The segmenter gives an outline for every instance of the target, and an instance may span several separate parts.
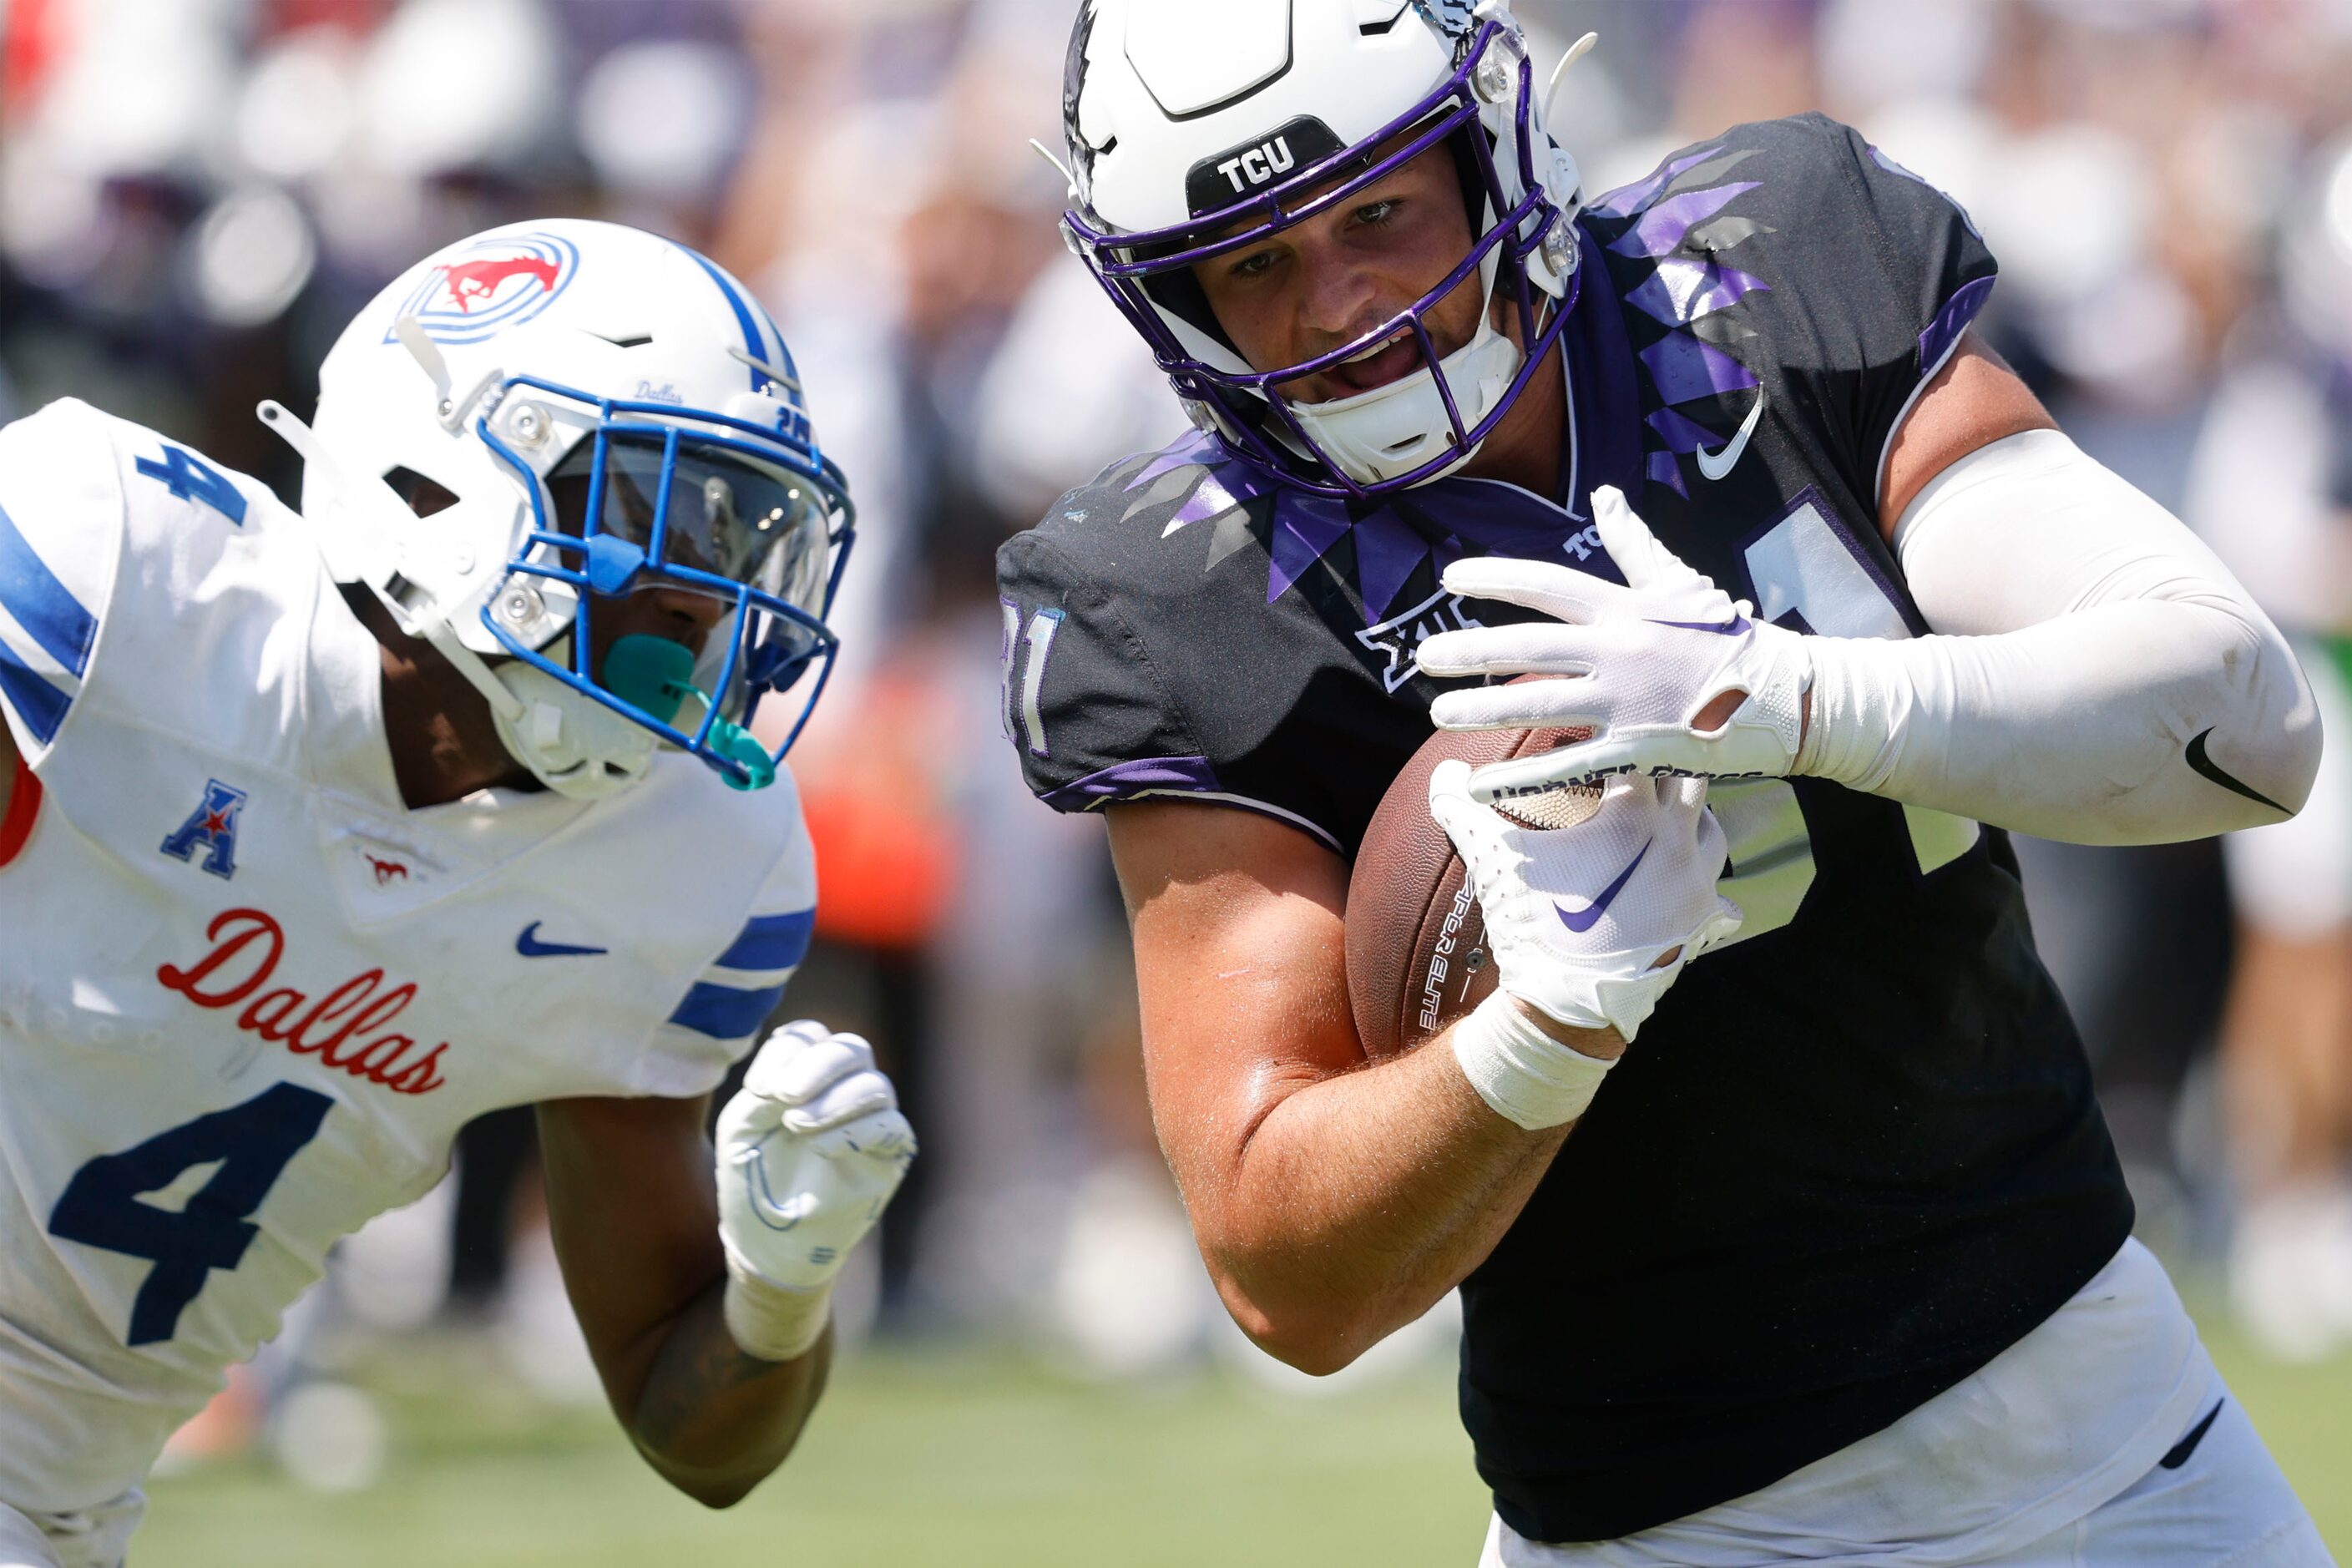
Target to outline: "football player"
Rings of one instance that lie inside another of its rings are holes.
[[[777,328],[738,282],[691,250],[614,225],[551,220],[478,235],[418,264],[359,314],[323,363],[315,430],[272,403],[260,412],[304,457],[303,512],[166,437],[68,400],[0,432],[0,1051],[8,1083],[0,1124],[0,1565],[101,1568],[119,1563],[143,1506],[138,1484],[165,1439],[277,1326],[340,1237],[434,1185],[465,1122],[504,1105],[538,1106],[554,1236],[578,1315],[615,1411],[651,1467],[707,1505],[740,1499],[791,1450],[825,1379],[830,1283],[901,1180],[915,1144],[865,1041],[801,1022],[768,1037],[708,1141],[706,1100],[774,1009],[812,931],[814,868],[791,778],[747,729],[763,693],[814,701],[835,643],[824,621],[853,530],[844,478],[822,452]]]
[[[1103,809],[1132,921],[1155,1119],[1213,1277],[1242,1327],[1297,1367],[1333,1370],[1459,1285],[1465,1315],[1461,1407],[1495,1500],[1489,1563],[2315,1563],[2326,1553],[2145,1249],[2067,1013],[2035,953],[2004,828],[2100,843],[2182,838],[2285,818],[2305,797],[2319,744],[2308,689],[2277,632],[2175,520],[2079,452],[1971,331],[1996,266],[1963,211],[1850,131],[1817,116],[1734,127],[1590,205],[1544,114],[1559,72],[1538,69],[1506,0],[1092,0],[1073,36],[1065,100],[1073,192],[1066,237],[1159,357],[1197,433],[1106,470],[1002,551],[1007,725],[1035,791],[1060,810]],[[1351,1026],[1341,942],[1349,860],[1385,788],[1433,728],[1587,727],[1588,742],[1517,763],[1438,769],[1431,795],[1482,900],[1501,989],[1429,1047],[1368,1066]],[[1592,777],[1612,781],[1585,826],[1531,832],[1495,807]]]

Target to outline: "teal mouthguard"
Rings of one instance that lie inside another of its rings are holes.
[[[748,731],[723,719],[714,722],[709,742],[714,751],[742,766],[748,776],[740,780],[731,773],[722,773],[721,777],[730,787],[746,792],[766,788],[776,781],[776,765],[764,745]]]
[[[696,659],[690,650],[673,640],[645,635],[629,635],[617,639],[604,659],[604,685],[613,695],[665,724],[674,724],[688,696],[709,701],[691,682]],[[722,780],[738,791],[755,791],[774,784],[777,769],[766,748],[744,728],[720,718],[712,722],[706,744],[711,752],[740,766],[744,778],[721,770]]]
[[[695,663],[694,654],[681,644],[666,638],[644,635],[629,635],[617,639],[604,658],[603,683],[610,693],[663,723],[674,723],[688,696],[696,693],[691,682]]]

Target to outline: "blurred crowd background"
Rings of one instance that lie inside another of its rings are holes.
[[[489,224],[554,214],[610,217],[704,248],[765,295],[798,352],[821,434],[860,498],[860,547],[836,620],[849,652],[814,726],[794,752],[822,861],[821,942],[789,1005],[871,1035],[899,1079],[926,1152],[855,1295],[854,1320],[884,1334],[1011,1342],[1093,1375],[1145,1376],[1224,1355],[1283,1382],[1223,1321],[1150,1137],[1123,923],[1098,822],[1058,818],[1029,799],[998,731],[993,548],[1107,460],[1174,435],[1181,420],[1142,349],[1057,241],[1063,181],[1025,142],[1057,144],[1067,0],[0,0],[0,417],[77,395],[293,491],[296,467],[251,414],[265,395],[306,412],[315,366],[347,316],[418,255]],[[2021,845],[2039,934],[2088,1037],[2150,1241],[2278,1358],[2321,1358],[2352,1340],[2352,0],[1519,0],[1542,67],[1588,27],[1601,46],[1570,79],[1559,131],[1600,193],[1730,122],[1822,108],[1969,205],[2004,265],[1986,331],[2082,445],[2191,521],[2299,640],[2338,746],[2303,820],[2225,843],[2123,851]],[[348,1243],[327,1291],[184,1445],[241,1443],[277,1394],[320,1384],[352,1335],[432,1331],[488,1335],[551,1397],[595,1397],[539,1223],[528,1112],[478,1125],[442,1191]],[[1417,1342],[1434,1356],[1452,1342],[1442,1313]]]

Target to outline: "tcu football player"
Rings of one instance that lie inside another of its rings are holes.
[[[1066,89],[1073,247],[1150,344],[1198,429],[1168,449],[1116,464],[1002,551],[1009,727],[1034,789],[1059,810],[1103,809],[1133,922],[1154,1113],[1207,1262],[1234,1316],[1265,1348],[1310,1372],[1335,1369],[1460,1285],[1466,1319],[1461,1407],[1496,1502],[1486,1561],[1504,1563],[2312,1563],[2326,1552],[2143,1247],[2075,1034],[2034,949],[2004,827],[2098,843],[2190,837],[2286,817],[2305,795],[2320,745],[2311,699],[2286,646],[2218,563],[2161,510],[2079,452],[1969,328],[1995,284],[1995,262],[1960,209],[1848,130],[1817,116],[1734,127],[1589,205],[1543,111],[1554,87],[1501,0],[1094,0],[1077,19]],[[1590,727],[1586,743],[1479,773],[1441,766],[1431,795],[1481,899],[1502,989],[1428,1048],[1368,1066],[1351,1026],[1340,939],[1350,859],[1386,787],[1433,728]],[[1612,779],[1585,826],[1529,832],[1488,803]]]
[[[465,1122],[499,1106],[538,1105],[555,1240],[585,1334],[617,1414],[651,1466],[714,1507],[738,1500],[789,1452],[824,1383],[830,1282],[898,1184],[915,1143],[865,1042],[803,1022],[770,1037],[721,1118],[715,1182],[706,1100],[768,1018],[808,943],[815,893],[811,851],[790,777],[746,730],[762,693],[814,700],[835,643],[824,619],[852,531],[844,479],[819,449],[785,344],[741,285],[691,250],[608,224],[550,220],[485,233],[423,261],[361,312],[324,362],[315,430],[272,404],[261,413],[305,458],[303,513],[164,437],[67,401],[0,430],[0,1565],[116,1564],[142,1509],[138,1484],[166,1437],[277,1325],[340,1237],[434,1185]]]

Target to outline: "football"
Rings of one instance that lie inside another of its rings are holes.
[[[1428,813],[1429,778],[1441,762],[1457,758],[1475,766],[1554,749],[1589,737],[1589,730],[1436,732],[1420,747],[1388,788],[1363,839],[1351,873],[1345,920],[1345,959],[1353,1019],[1368,1058],[1376,1061],[1419,1046],[1475,1006],[1495,988],[1496,973],[1484,942],[1483,917],[1451,840]],[[1503,814],[1531,828],[1570,827],[1590,816],[1601,799],[1598,789],[1569,789],[1512,804]]]

